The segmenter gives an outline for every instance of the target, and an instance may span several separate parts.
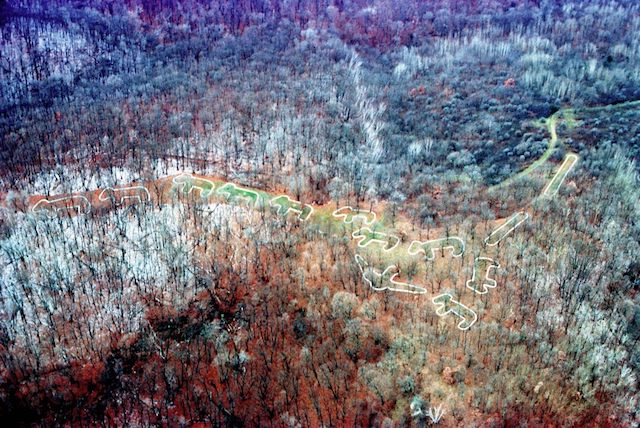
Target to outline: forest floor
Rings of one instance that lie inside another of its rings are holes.
[[[123,187],[99,189],[89,192],[48,196],[36,195],[28,197],[18,208],[25,212],[45,209],[50,216],[63,214],[73,216],[88,212],[76,204],[78,200],[86,200],[93,214],[99,214],[114,209],[132,209],[135,205],[144,203],[159,207],[177,202],[198,204],[203,206],[225,204],[245,206],[265,215],[268,211],[291,221],[305,221],[326,235],[351,242],[364,281],[377,290],[386,289],[400,291],[414,286],[428,289],[429,298],[436,299],[443,296],[447,301],[441,315],[452,314],[460,318],[475,312],[461,302],[476,299],[475,293],[485,294],[488,288],[495,288],[495,282],[489,278],[489,268],[493,276],[501,255],[498,245],[529,219],[531,214],[522,207],[511,215],[471,226],[453,225],[436,228],[420,229],[401,215],[391,219],[375,214],[385,212],[386,204],[382,202],[372,205],[368,211],[345,206],[336,210],[336,202],[330,201],[321,205],[307,203],[301,196],[299,201],[279,189],[268,191],[246,187],[229,182],[221,177],[183,173],[145,182],[126,183]],[[572,127],[575,123],[572,109],[564,109],[541,121],[547,128],[551,137],[549,146],[543,155],[526,169],[500,184],[504,186],[534,171],[549,159],[558,142],[557,126],[560,120]],[[571,152],[550,180],[540,196],[554,196],[579,157]],[[478,284],[483,293],[467,284],[474,278],[484,278],[483,284]],[[464,278],[452,278],[452,263],[463,273]],[[461,251],[449,245],[454,237],[461,243]],[[484,263],[487,260],[495,261],[495,265]],[[416,250],[416,243],[426,251]]]
[[[94,215],[114,209],[132,209],[136,205],[143,203],[159,206],[181,202],[206,206],[223,204],[244,206],[264,215],[269,211],[290,221],[304,221],[323,233],[350,242],[365,283],[375,290],[405,291],[410,289],[425,290],[430,301],[445,302],[438,314],[444,316],[450,314],[462,319],[457,327],[466,330],[479,318],[470,305],[477,297],[474,293],[484,294],[496,284],[490,277],[494,275],[501,255],[498,245],[530,217],[528,212],[520,211],[508,217],[473,225],[471,231],[461,225],[452,225],[424,230],[418,228],[401,215],[392,220],[376,213],[385,212],[385,203],[373,205],[371,210],[359,210],[346,206],[335,210],[335,203],[331,201],[322,205],[313,205],[298,201],[282,192],[272,192],[240,186],[215,176],[203,176],[185,173],[142,183],[127,183],[126,187],[102,189],[80,194],[57,195],[53,197],[33,196],[28,198],[24,211],[45,205],[43,201],[53,201],[47,208],[57,215],[65,211],[68,216],[80,215],[81,211],[74,201],[86,198]],[[573,162],[560,168],[546,187],[553,187],[554,195],[578,157],[573,157]],[[473,287],[469,287],[469,279],[485,278]],[[464,278],[456,278],[452,271],[462,272]],[[425,251],[416,251],[416,243]]]

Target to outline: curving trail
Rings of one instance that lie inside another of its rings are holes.
[[[568,108],[560,109],[552,115],[539,121],[541,125],[545,126],[550,136],[548,147],[542,155],[530,165],[523,170],[495,185],[489,187],[489,191],[507,186],[519,179],[528,175],[546,162],[553,152],[556,147],[558,142],[557,125],[560,120],[574,120],[573,116],[578,113],[611,112],[621,109],[640,107],[640,100],[635,100],[601,106],[589,107],[579,108],[581,109]],[[571,166],[579,160],[579,156],[574,153],[568,153],[562,165],[570,161]],[[559,171],[563,170],[562,166]]]
[[[558,111],[548,118],[542,120],[542,125],[543,123],[550,135],[549,143],[547,148],[541,156],[525,169],[497,184],[490,187],[489,191],[507,186],[519,179],[528,175],[546,162],[553,152],[556,147],[558,141],[557,128],[558,118],[570,109],[566,109]]]

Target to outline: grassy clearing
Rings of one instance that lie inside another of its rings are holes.
[[[393,235],[380,232],[366,227],[364,227],[353,232],[352,237],[360,242],[358,242],[358,247],[365,247],[372,243],[376,242],[384,245],[384,251],[388,252],[392,250],[398,245],[400,241],[398,237]]]
[[[172,181],[173,184],[178,187],[182,187],[182,193],[188,195],[195,189],[200,190],[200,198],[206,198],[210,196],[213,192],[216,186],[211,180],[206,179],[194,176],[190,174],[182,174],[173,178]]]
[[[243,188],[241,188],[232,183],[227,183],[220,187],[216,192],[221,195],[226,195],[226,199],[231,202],[231,201],[235,201],[242,200],[249,202],[252,207],[254,207],[258,204],[259,195],[257,192]]]
[[[286,195],[281,195],[274,198],[269,201],[270,206],[276,208],[278,214],[284,216],[291,212],[298,214],[298,218],[303,221],[307,220],[313,211],[313,209],[310,205],[301,203],[293,200]]]

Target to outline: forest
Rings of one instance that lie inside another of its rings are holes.
[[[640,4],[634,0],[96,0],[0,0],[0,417],[8,426],[343,427],[505,426],[632,427],[640,425]]]

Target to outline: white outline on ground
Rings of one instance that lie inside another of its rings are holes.
[[[137,199],[140,204],[151,200],[150,193],[146,187],[142,186],[133,186],[129,187],[120,187],[118,188],[108,187],[103,190],[97,198],[101,201],[105,201],[112,200],[116,204],[122,205],[126,199]],[[127,191],[131,191],[132,190],[137,190],[141,191],[137,194],[129,196]],[[145,194],[144,202],[141,194]],[[121,196],[118,201],[117,195]],[[109,192],[112,195],[108,195]]]
[[[500,268],[500,264],[496,261],[490,258],[486,257],[477,257],[474,261],[472,278],[466,282],[466,287],[470,289],[479,294],[486,294],[489,288],[496,288],[497,284],[496,280],[489,277],[492,269],[496,270]],[[476,277],[476,272],[479,262],[487,263],[485,276],[482,280],[481,286],[484,287],[484,291],[481,291],[479,287],[477,288],[473,287],[469,284],[477,282]]]
[[[370,226],[375,222],[377,217],[375,212],[370,211],[366,211],[359,209],[355,209],[350,206],[343,206],[334,211],[332,214],[333,217],[338,218],[343,217],[343,222],[347,224],[351,224],[357,218],[362,218],[365,225]],[[341,211],[346,210],[351,211],[348,213],[341,213]],[[372,217],[370,216],[374,217],[368,222],[368,217]],[[349,221],[349,216],[351,218]]]
[[[491,246],[495,246],[503,239],[507,236],[515,229],[528,219],[529,219],[529,214],[523,211],[521,211],[514,214],[504,223],[496,229],[492,231],[490,235],[486,237],[484,241],[486,245]],[[503,228],[508,227],[512,222],[516,221],[517,217],[524,214],[524,218],[516,223],[515,225],[505,232],[501,232]],[[491,243],[487,242],[496,234],[502,234],[497,241]]]
[[[300,202],[294,200],[285,194],[281,194],[271,199],[270,199],[269,203],[270,207],[277,207],[277,211],[279,215],[287,216],[290,211],[298,214],[299,220],[304,221],[310,218],[310,217],[314,211],[314,207],[308,204],[303,204]],[[293,208],[291,207],[287,207],[287,211],[282,214],[280,212],[283,205],[274,204],[274,200],[284,197],[290,202],[298,204],[303,207],[302,209]],[[304,208],[305,207],[309,207],[310,211],[305,218],[301,218]]]
[[[385,247],[390,243],[382,239],[371,238],[364,246],[360,244],[367,239],[367,236],[365,235],[358,234],[358,232],[366,230],[373,234],[374,233],[385,236],[390,237],[396,240],[396,243],[392,247],[388,248],[383,247],[383,251],[390,252],[398,246],[400,242],[400,238],[394,235],[388,234],[381,232],[376,232],[372,231],[369,227],[364,227],[358,229],[352,233],[352,238],[358,242],[358,247],[363,248],[369,245],[370,243],[375,242],[381,243],[385,245]]]
[[[232,198],[237,199],[241,199],[246,201],[253,201],[253,205],[249,204],[253,207],[257,207],[260,195],[255,191],[244,188],[238,186],[234,183],[230,182],[227,182],[219,188],[215,193],[222,195],[226,194],[227,201],[231,201]],[[228,190],[224,188],[227,186],[231,186],[235,189],[246,193],[255,195],[255,200],[252,200],[250,196],[244,195],[234,195]]]
[[[466,248],[464,240],[457,236],[452,236],[447,238],[440,238],[432,240],[424,241],[419,241],[415,240],[411,242],[408,251],[409,255],[414,256],[421,252],[425,254],[425,259],[430,261],[435,260],[436,256],[436,251],[441,251],[445,249],[451,249],[451,255],[456,258],[461,257],[464,253]],[[460,242],[462,249],[460,253],[456,254],[456,249],[455,245],[439,246],[430,246],[430,252],[429,256],[424,248],[425,245],[438,243],[439,242],[450,240],[451,239],[456,240]],[[411,251],[415,244],[419,246],[418,250]]]
[[[462,319],[461,320],[456,327],[463,331],[468,330],[477,320],[477,314],[471,309],[459,302],[453,299],[452,295],[448,293],[443,293],[433,298],[432,303],[437,306],[436,314],[441,317],[445,316],[450,313],[452,313]],[[469,322],[463,311],[471,312],[473,320]],[[455,306],[447,308],[447,300],[449,304]],[[444,299],[445,301],[440,301],[436,302],[436,300],[441,300]],[[463,326],[469,324],[465,327]]]
[[[426,294],[427,290],[422,287],[403,282],[396,281],[394,278],[399,275],[400,271],[396,265],[389,265],[381,274],[377,269],[370,267],[367,261],[360,255],[356,254],[355,259],[360,269],[363,278],[374,291],[384,291],[386,290],[414,294]],[[387,286],[377,287],[373,285],[373,281],[366,276],[368,272],[381,279],[381,283],[385,283],[385,276],[390,283],[401,288]]]
[[[215,183],[210,180],[203,178],[197,177],[187,173],[183,173],[176,176],[172,178],[172,183],[177,186],[182,186],[182,193],[191,194],[194,188],[200,190],[200,198],[208,198],[215,189]],[[196,185],[192,184],[197,180],[200,180],[207,183],[211,183],[211,189],[209,190],[201,186]],[[184,192],[185,186],[187,185],[191,186],[188,192]]]
[[[577,155],[573,154],[568,154],[560,167],[556,173],[546,186],[541,196],[554,196],[559,190],[568,174],[575,165],[579,159]],[[572,163],[562,175],[555,191],[550,195],[548,192],[552,185],[554,183],[565,166],[566,163],[571,161]]]
[[[68,211],[71,209],[75,209],[79,215],[82,214],[88,214],[91,209],[91,203],[85,196],[73,195],[50,200],[44,198],[38,201],[31,209],[32,212],[36,214],[46,210],[48,214],[51,217],[61,211]],[[82,204],[70,205],[65,205],[61,207],[57,206],[61,202],[67,201],[70,200],[74,201],[78,200],[82,202]],[[40,206],[45,205],[54,209],[52,210]],[[82,210],[83,204],[87,211]]]

